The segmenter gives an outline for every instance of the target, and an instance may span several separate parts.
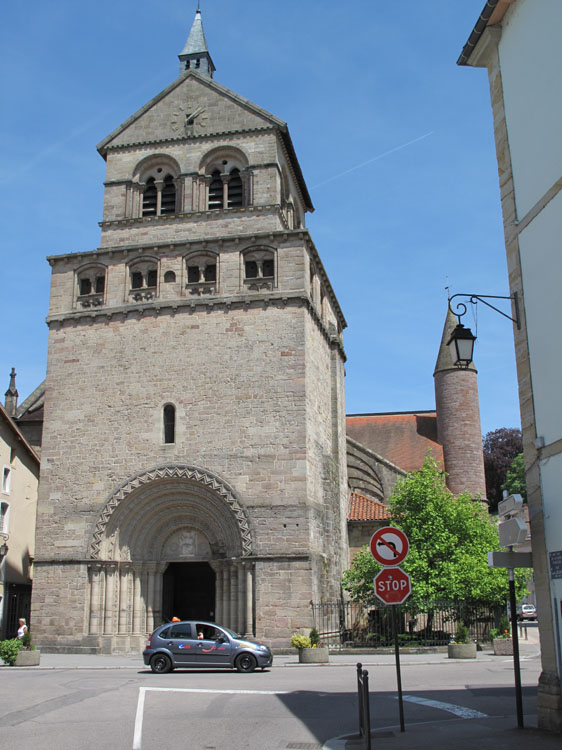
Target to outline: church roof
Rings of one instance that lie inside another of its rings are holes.
[[[382,502],[375,500],[357,492],[352,492],[350,495],[348,510],[348,521],[356,521],[363,522],[379,520],[385,520],[389,518],[389,512],[387,507]]]
[[[208,54],[208,48],[205,36],[202,22],[200,9],[198,9],[186,43],[181,53],[179,54],[184,55],[195,54],[207,52]]]
[[[406,472],[420,470],[429,449],[437,462],[443,462],[443,448],[437,441],[437,420],[435,411],[366,414],[348,415],[346,419],[347,436],[387,459]]]

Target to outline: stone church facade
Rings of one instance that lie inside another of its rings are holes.
[[[447,471],[450,490],[485,495],[475,367],[460,372],[453,366],[447,345],[455,318],[447,317],[435,369],[436,411],[345,416],[343,331],[347,324],[304,220],[311,200],[285,123],[216,82],[199,10],[180,58],[180,77],[101,142],[97,148],[107,164],[100,248],[90,252],[52,256],[47,377],[20,406],[12,398],[9,414],[41,458],[31,619],[35,640],[45,650],[85,650],[108,653],[138,650],[156,625],[171,617],[207,619],[285,647],[292,632],[313,626],[311,602],[340,600],[340,580],[352,554],[386,518],[385,503],[398,479],[421,465],[428,449]]]
[[[286,642],[291,632],[310,625],[310,600],[338,597],[340,576],[347,563],[343,316],[303,218],[312,205],[284,122],[216,83],[198,12],[181,60],[181,76],[97,147],[107,163],[101,245],[96,251],[48,258],[52,268],[49,337],[33,604],[33,633],[42,646],[116,651],[141,647],[147,632],[166,617],[208,617],[245,634],[255,633],[273,643]]]

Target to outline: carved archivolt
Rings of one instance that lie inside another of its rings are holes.
[[[242,552],[242,556],[248,556],[252,554],[252,542],[248,520],[233,491],[224,480],[210,472],[191,465],[165,465],[139,474],[129,479],[115,491],[109,499],[100,515],[93,534],[90,555],[92,559],[100,559],[100,550],[113,515],[122,503],[134,492],[139,489],[164,480],[183,480],[197,487],[212,491],[215,495],[220,497],[227,505],[239,531]]]

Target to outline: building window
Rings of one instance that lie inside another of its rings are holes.
[[[243,257],[243,271],[244,285],[249,289],[253,290],[272,289],[275,283],[275,259],[274,250],[267,248],[252,248],[244,252]]]
[[[165,272],[164,277],[164,282],[167,283],[172,283],[176,281],[176,275],[174,271],[169,270]]]
[[[161,214],[164,215],[174,214],[176,211],[176,190],[173,178],[171,175],[167,175],[164,180],[164,184],[162,189],[161,204]]]
[[[156,179],[152,176],[147,179],[142,196],[142,217],[148,217],[176,214],[176,188],[174,179],[171,174],[167,174],[162,181],[160,176]],[[155,172],[161,172],[163,168],[158,168]]]
[[[211,180],[209,184],[209,195],[208,206],[209,210],[227,207],[232,208],[240,207],[244,205],[244,189],[242,177],[239,169],[235,167],[228,173],[224,172],[222,173],[217,169],[211,173]]]
[[[106,268],[97,266],[93,266],[82,269],[77,272],[77,296],[79,305],[85,308],[100,306],[104,304],[104,298],[106,282]]]
[[[209,187],[209,194],[208,207],[210,210],[223,208],[223,199],[224,194],[223,183],[219,170],[215,170],[211,176],[211,181]]]
[[[9,530],[9,509],[10,507],[8,503],[2,502],[0,505],[0,532],[7,534]]]
[[[217,256],[213,254],[209,253],[190,257],[186,260],[187,270],[187,285],[190,294],[212,294],[216,292],[216,284],[218,276],[217,269]]]
[[[147,260],[136,262],[129,267],[130,283],[130,289],[129,296],[136,301],[147,301],[152,299],[156,296],[158,276],[158,269],[156,260]]]
[[[157,211],[157,191],[154,178],[150,177],[147,181],[147,183],[143,193],[142,208],[142,216],[155,216]]]
[[[175,428],[176,412],[175,407],[171,404],[164,405],[163,414],[163,423],[164,443],[169,444],[175,443]]]
[[[4,494],[10,494],[11,486],[11,479],[12,469],[8,466],[4,466],[2,470],[1,491]]]

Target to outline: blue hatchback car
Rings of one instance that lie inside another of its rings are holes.
[[[240,672],[251,672],[258,668],[264,669],[272,665],[273,657],[269,647],[256,641],[246,639],[229,629],[213,623],[193,621],[182,621],[162,625],[153,632],[143,653],[144,664],[148,666],[156,673],[166,673],[176,668],[225,668],[236,669]]]

